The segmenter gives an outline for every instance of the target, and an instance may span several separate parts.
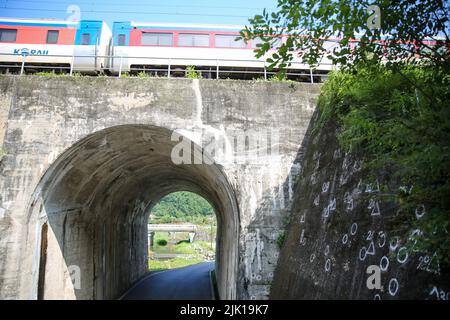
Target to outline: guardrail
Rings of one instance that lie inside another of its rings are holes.
[[[131,67],[125,72],[135,73],[139,72],[160,74],[162,73],[169,78],[175,74],[182,72],[188,73],[186,69],[180,69],[180,67],[195,66],[195,72],[199,72],[201,76],[207,75],[211,78],[219,79],[221,75],[240,74],[247,74],[260,77],[265,80],[279,72],[268,69],[266,60],[256,59],[253,60],[233,59],[197,58],[160,57],[134,56],[94,55],[23,55],[0,53],[0,57],[5,56],[21,57],[21,61],[5,61],[0,58],[0,68],[20,68],[19,74],[22,75],[26,73],[26,69],[56,70],[65,71],[71,76],[76,72],[102,72],[112,76],[116,73],[119,78],[124,75],[124,59],[141,59],[149,61],[159,61],[148,65],[159,66],[158,68],[140,67]],[[311,83],[314,83],[314,77],[326,78],[326,73],[317,73],[318,70],[299,62],[291,62],[291,66],[287,68],[285,73],[287,77],[301,77],[308,78]],[[51,61],[40,62],[26,61],[33,58],[68,58],[69,62],[62,63],[58,61],[59,65],[51,65]],[[92,63],[96,65],[91,67],[78,67],[74,68],[75,59],[93,59]],[[323,63],[319,66],[328,66],[331,71],[337,68],[329,63]],[[251,63],[252,67],[246,66],[237,66],[241,63]],[[98,66],[99,60],[104,60],[107,64]],[[240,68],[248,70],[233,70],[233,68]],[[329,70],[321,70],[326,72]],[[39,63],[45,63],[45,65]]]
[[[186,224],[148,224],[148,232],[159,232],[163,231],[172,232],[194,232],[198,229],[196,225]]]

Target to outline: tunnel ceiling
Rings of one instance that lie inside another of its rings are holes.
[[[150,126],[127,125],[109,128],[95,133],[82,140],[63,153],[45,175],[41,182],[43,199],[48,214],[54,214],[62,211],[75,210],[83,208],[118,207],[129,205],[138,199],[151,205],[157,202],[162,196],[173,191],[186,190],[198,193],[206,198],[218,212],[223,211],[221,205],[230,195],[230,188],[225,176],[217,165],[195,164],[187,164],[177,165],[172,162],[171,157],[172,148],[179,141],[171,141],[171,131],[165,128]],[[94,210],[98,213],[102,210]]]
[[[84,290],[75,292],[76,298],[115,298],[147,272],[147,220],[150,209],[166,194],[182,190],[194,192],[204,197],[215,209],[218,225],[216,261],[219,289],[223,297],[234,298],[236,294],[238,256],[239,212],[234,191],[222,169],[217,164],[174,164],[171,158],[172,150],[179,140],[171,141],[172,131],[161,127],[141,125],[122,125],[99,131],[84,138],[62,153],[43,176],[35,192],[35,199],[40,199],[41,209],[32,204],[33,211],[44,209],[57,244],[49,246],[52,258],[47,273],[66,269],[56,269],[54,257],[62,256],[62,266],[79,265],[87,276]],[[54,287],[60,285],[52,275],[44,286],[49,294],[60,295]],[[202,155],[200,146],[192,144],[197,150],[196,155]]]

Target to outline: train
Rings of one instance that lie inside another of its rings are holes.
[[[245,40],[235,40],[243,26],[169,23],[148,23],[129,21],[112,23],[112,31],[104,21],[94,20],[67,21],[63,20],[22,19],[0,18],[0,69],[9,72],[23,68],[30,72],[46,69],[58,70],[62,72],[75,72],[96,74],[105,73],[115,75],[125,73],[140,72],[170,75],[183,74],[188,66],[193,66],[205,77],[218,77],[244,78],[267,75],[265,57],[256,60],[254,50],[261,39]],[[313,75],[309,65],[304,64],[296,56],[288,68],[288,75],[310,79]],[[314,76],[322,78],[335,67],[325,58],[319,66],[315,67]],[[274,50],[287,38],[283,36],[274,42]],[[334,46],[330,41],[329,47]]]
[[[48,67],[57,68],[70,68],[74,71],[87,72],[99,72],[108,67],[108,56],[110,48],[110,41],[112,34],[107,24],[101,21],[82,21],[76,22],[52,20],[6,19],[1,18],[0,23],[0,62],[2,69],[14,70],[14,66],[21,65],[24,60],[30,66],[35,69]]]

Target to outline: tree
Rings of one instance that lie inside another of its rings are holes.
[[[384,61],[387,67],[398,70],[402,65],[416,64],[424,61],[441,71],[449,71],[449,50],[450,46],[449,35],[450,24],[449,17],[450,6],[447,0],[399,1],[382,0],[376,1],[328,0],[278,0],[278,11],[270,13],[264,10],[262,14],[249,19],[250,25],[241,30],[239,39],[261,38],[262,43],[258,44],[255,52],[257,57],[262,57],[272,49],[283,35],[287,35],[287,40],[267,60],[271,68],[285,69],[297,54],[301,57],[302,61],[312,66],[317,65],[326,56],[344,69],[353,69],[361,63],[377,63]],[[329,48],[330,42],[335,44],[332,49]]]
[[[286,68],[297,53],[303,62],[312,66],[317,65],[325,57],[341,67],[342,71],[332,73],[322,88],[319,104],[321,113],[319,127],[332,118],[338,121],[341,128],[338,138],[341,146],[346,150],[366,155],[366,167],[375,170],[388,167],[396,171],[395,177],[406,187],[399,189],[396,197],[400,222],[404,231],[403,237],[411,251],[422,251],[437,255],[440,261],[446,265],[450,265],[448,229],[450,225],[450,150],[448,145],[450,137],[450,85],[449,2],[438,0],[402,1],[300,0],[278,0],[278,11],[255,16],[240,34],[243,39],[262,38],[255,51],[257,57],[265,56],[277,44],[280,37],[287,36],[287,40],[267,60],[271,67]],[[330,49],[330,43],[336,44]]]
[[[376,67],[361,68],[355,73],[344,71],[332,73],[321,89],[321,95],[319,99],[320,119],[318,128],[322,127],[330,120],[338,121],[340,127],[337,136],[341,148],[346,152],[351,152],[364,160],[364,167],[372,182],[376,177],[383,176],[387,179],[380,182],[381,193],[376,195],[380,201],[386,201],[395,212],[389,223],[394,233],[401,238],[410,252],[426,252],[429,257],[435,256],[442,266],[450,267],[450,239],[448,231],[450,227],[450,106],[450,86],[446,83],[437,78],[435,72],[423,68],[411,67],[402,69],[402,74],[389,70],[383,64]],[[433,102],[424,98],[425,94],[436,96]],[[420,95],[417,91],[416,85],[422,87],[425,93]],[[412,78],[416,79],[414,84],[407,80]]]
[[[202,197],[194,193],[182,191],[183,192],[174,192],[162,198],[151,210],[155,218],[152,222],[159,223],[167,223],[175,221],[184,222],[198,223],[206,221],[208,216],[214,216],[214,211],[210,204]]]

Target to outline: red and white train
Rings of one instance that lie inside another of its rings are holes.
[[[114,22],[112,32],[104,21],[83,20],[76,22],[49,20],[10,19],[0,19],[0,67],[4,70],[22,67],[23,62],[26,69],[35,70],[42,68],[50,68],[90,73],[106,72],[114,74],[125,72],[133,72],[176,73],[184,70],[188,66],[193,66],[207,77],[249,77],[266,75],[265,58],[256,59],[254,51],[259,40],[257,39],[246,42],[242,40],[236,41],[242,26],[187,24],[145,23],[131,22]],[[301,77],[311,77],[310,66],[301,63],[300,59],[295,58],[287,73]],[[325,75],[332,67],[331,63],[325,59],[314,71],[317,77]],[[278,41],[286,41],[283,37]]]
[[[24,61],[28,66],[37,67],[72,68],[76,71],[98,72],[107,67],[110,47],[111,32],[106,23],[99,21],[83,21],[75,22],[51,20],[5,19],[0,19],[0,63],[2,68],[8,68],[14,71],[13,67],[19,65]]]

